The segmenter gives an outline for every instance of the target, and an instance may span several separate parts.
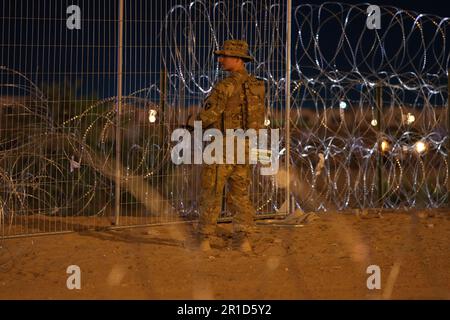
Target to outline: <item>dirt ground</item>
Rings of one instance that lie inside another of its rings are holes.
[[[192,224],[188,223],[141,228],[82,232],[59,235],[6,239],[0,242],[0,299],[7,299],[450,299],[450,214],[446,212],[423,211],[411,213],[370,213],[366,215],[327,213],[319,214],[319,219],[309,219],[293,225],[274,225],[262,220],[251,238],[254,251],[250,254],[241,253],[232,247],[231,225],[225,223],[218,226],[218,237],[213,240],[213,250],[209,253],[199,252],[193,244]],[[79,266],[81,274],[81,289],[68,290],[66,283],[69,276],[66,269],[71,265]],[[372,265],[380,266],[381,288],[369,290],[366,283],[373,273],[367,273],[367,268]]]

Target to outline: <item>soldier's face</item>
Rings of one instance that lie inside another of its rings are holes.
[[[224,56],[219,56],[218,59],[219,63],[221,67],[224,71],[236,71],[241,69],[244,67],[244,63],[242,59],[236,57]]]

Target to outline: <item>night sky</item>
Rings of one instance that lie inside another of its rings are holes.
[[[98,0],[0,0],[0,9],[2,13],[0,24],[1,33],[0,37],[0,65],[20,71],[38,85],[69,80],[81,79],[84,93],[94,93],[99,97],[109,97],[116,93],[117,33],[118,1]],[[160,31],[167,9],[178,3],[188,3],[182,0],[172,1],[125,1],[124,67],[124,94],[129,93],[159,81],[162,62],[160,54],[164,35]],[[393,6],[418,12],[450,17],[449,1],[420,1],[398,0],[396,1],[375,1],[370,3],[382,6],[394,5]],[[82,30],[67,30],[66,25],[66,8],[74,3],[82,8]],[[293,8],[300,3],[320,4],[324,1],[293,1]],[[344,1],[348,3],[358,4],[362,1]],[[0,79],[3,82],[8,80]]]

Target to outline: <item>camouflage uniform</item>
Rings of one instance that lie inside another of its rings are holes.
[[[251,174],[251,168],[248,162],[248,149],[246,149],[246,164],[219,164],[205,165],[202,170],[201,183],[200,206],[199,233],[207,236],[214,233],[217,220],[221,212],[223,189],[228,181],[228,192],[226,196],[227,207],[233,215],[233,231],[245,234],[252,229],[254,222],[255,209],[252,204],[249,195],[249,190]],[[244,70],[237,72],[232,72],[229,76],[218,83],[204,102],[204,107],[199,115],[203,128],[218,128],[225,135],[225,129],[245,129],[249,128],[258,129],[264,127],[264,105],[259,105],[263,112],[255,112],[249,117],[248,112],[248,96],[247,92],[252,92],[253,84],[259,84],[260,89],[262,83]],[[264,94],[264,90],[257,92],[253,90],[257,94]]]

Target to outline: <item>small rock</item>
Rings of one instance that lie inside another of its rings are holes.
[[[427,224],[427,227],[430,228],[434,228],[434,224]]]

